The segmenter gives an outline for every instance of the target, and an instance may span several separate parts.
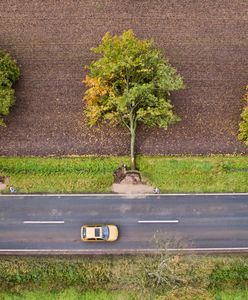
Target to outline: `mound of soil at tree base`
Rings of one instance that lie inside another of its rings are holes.
[[[0,176],[0,191],[6,189],[8,181],[9,181],[8,178],[4,177],[5,176]]]
[[[130,184],[122,183],[118,184],[114,183],[112,186],[112,190],[114,193],[127,194],[153,194],[153,187],[150,186],[145,184]]]
[[[0,191],[5,190],[7,186],[7,185],[1,182],[0,183]]]
[[[6,184],[5,184],[1,182],[0,183],[0,191],[5,189],[7,187]]]
[[[217,1],[212,0],[200,1],[186,0],[182,1],[172,0],[167,1],[155,0],[135,1],[131,0],[73,1],[64,0],[59,3],[47,0],[43,1],[26,1],[7,0],[0,2],[0,48],[7,50],[18,60],[22,75],[16,86],[16,104],[6,120],[7,128],[0,128],[0,155],[44,155],[85,154],[120,155],[129,153],[129,137],[125,128],[112,128],[108,126],[97,128],[89,128],[83,114],[82,98],[85,88],[81,82],[86,73],[85,67],[97,56],[89,50],[99,44],[104,34],[108,31],[113,34],[119,34],[131,27],[139,38],[153,38],[156,44],[185,79],[186,89],[172,95],[175,110],[182,119],[181,123],[171,126],[168,130],[139,128],[137,136],[137,152],[144,154],[197,154],[220,153],[248,153],[248,149],[237,140],[238,124],[243,104],[242,98],[247,80],[248,62],[247,58],[248,44],[247,34],[248,28],[248,6],[246,1],[235,0]]]
[[[154,188],[149,185],[144,183],[141,179],[141,175],[139,171],[138,171],[131,170],[127,171],[124,177],[121,181],[120,183],[113,183],[112,187],[112,191],[115,193],[128,194],[149,194],[154,193]]]

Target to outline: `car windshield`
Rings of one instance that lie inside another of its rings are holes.
[[[102,229],[102,238],[106,240],[109,238],[109,230],[108,226],[103,226]]]

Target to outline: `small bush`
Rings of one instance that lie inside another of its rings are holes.
[[[247,259],[239,258],[233,259],[229,258],[231,259],[225,259],[221,260],[218,262],[216,262],[215,267],[210,276],[210,285],[211,287],[219,289],[224,288],[228,288],[228,287],[232,288],[233,286],[242,288],[247,287],[248,279],[248,263]]]
[[[12,88],[13,83],[17,80],[18,80],[20,76],[20,72],[18,66],[17,68],[16,62],[9,54],[2,50],[0,50],[0,126],[5,126],[5,124],[3,120],[3,117],[8,115],[10,111],[10,107],[14,104],[15,100],[14,91]]]
[[[246,105],[243,110],[241,114],[242,121],[240,122],[239,127],[239,139],[244,141],[247,146],[248,146],[248,84],[246,87],[246,93],[244,99],[246,103]]]

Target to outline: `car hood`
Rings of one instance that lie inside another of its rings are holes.
[[[118,239],[118,230],[117,226],[113,225],[108,225],[109,231],[109,236],[108,241],[114,241]]]

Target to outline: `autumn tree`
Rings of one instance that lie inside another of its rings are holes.
[[[248,84],[246,87],[246,93],[244,97],[244,102],[245,100],[246,104],[241,114],[242,121],[240,122],[239,127],[239,139],[244,141],[247,147],[248,145]]]
[[[105,121],[109,122],[113,125],[124,125],[130,132],[131,167],[135,170],[135,143],[137,126],[142,123],[149,127],[156,126],[166,128],[171,124],[180,119],[173,112],[173,107],[169,98],[171,92],[184,88],[183,79],[162,55],[160,51],[156,49],[152,40],[139,40],[134,34],[132,30],[128,30],[119,36],[113,36],[109,33],[105,34],[99,46],[92,49],[95,53],[100,55],[100,58],[94,61],[87,67],[89,72],[84,81],[87,87],[84,98],[86,106],[86,114],[88,118],[90,127],[101,121]]]
[[[16,62],[9,54],[1,50],[0,51],[0,126],[5,126],[3,119],[4,116],[8,115],[10,111],[10,107],[14,104],[15,100],[14,91],[12,87],[13,83],[19,78],[20,74],[19,68],[17,67]]]

